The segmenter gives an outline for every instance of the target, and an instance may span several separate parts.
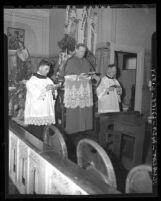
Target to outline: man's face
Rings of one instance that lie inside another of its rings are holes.
[[[76,50],[76,56],[80,58],[83,58],[85,54],[86,50],[86,48],[82,46],[81,46],[77,49]]]
[[[116,67],[114,66],[111,68],[107,68],[107,72],[110,77],[115,77],[117,72]]]
[[[49,73],[50,69],[50,67],[51,66],[45,65],[39,67],[39,72],[40,74],[45,76]]]

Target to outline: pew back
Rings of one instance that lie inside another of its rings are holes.
[[[106,183],[115,188],[117,188],[115,173],[110,159],[103,148],[96,142],[94,140],[85,138],[78,142],[77,149],[77,158],[78,164],[80,167],[85,169],[89,171],[89,172],[93,171],[99,175]]]
[[[152,167],[149,165],[145,164],[143,165],[139,165],[132,168],[129,172],[126,179],[126,193],[152,193]]]

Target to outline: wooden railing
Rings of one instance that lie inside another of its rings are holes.
[[[100,179],[96,178],[94,174],[87,174],[86,170],[81,169],[78,165],[52,150],[46,148],[45,144],[41,141],[32,135],[13,121],[9,119],[9,176],[20,193],[21,194],[51,194],[74,195],[80,195],[103,194],[117,194],[119,193],[116,189],[109,186]]]

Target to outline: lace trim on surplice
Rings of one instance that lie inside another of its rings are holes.
[[[74,108],[78,107],[82,108],[89,107],[93,105],[93,100],[92,87],[90,83],[88,78],[83,78],[79,79],[78,76],[74,75],[70,75],[72,76],[66,76],[65,79],[64,99],[64,103],[66,108]]]

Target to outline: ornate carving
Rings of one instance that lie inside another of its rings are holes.
[[[11,147],[14,148],[14,146],[17,150],[17,146],[18,138],[15,136],[17,135],[14,135],[11,131]]]
[[[28,148],[24,142],[20,140],[19,143],[20,156],[23,157],[25,157],[26,159],[27,155]]]
[[[40,161],[39,156],[32,151],[30,150],[29,158],[30,160],[30,167],[36,167],[38,168],[36,169],[40,169]],[[31,168],[31,169],[32,169],[33,168]]]

